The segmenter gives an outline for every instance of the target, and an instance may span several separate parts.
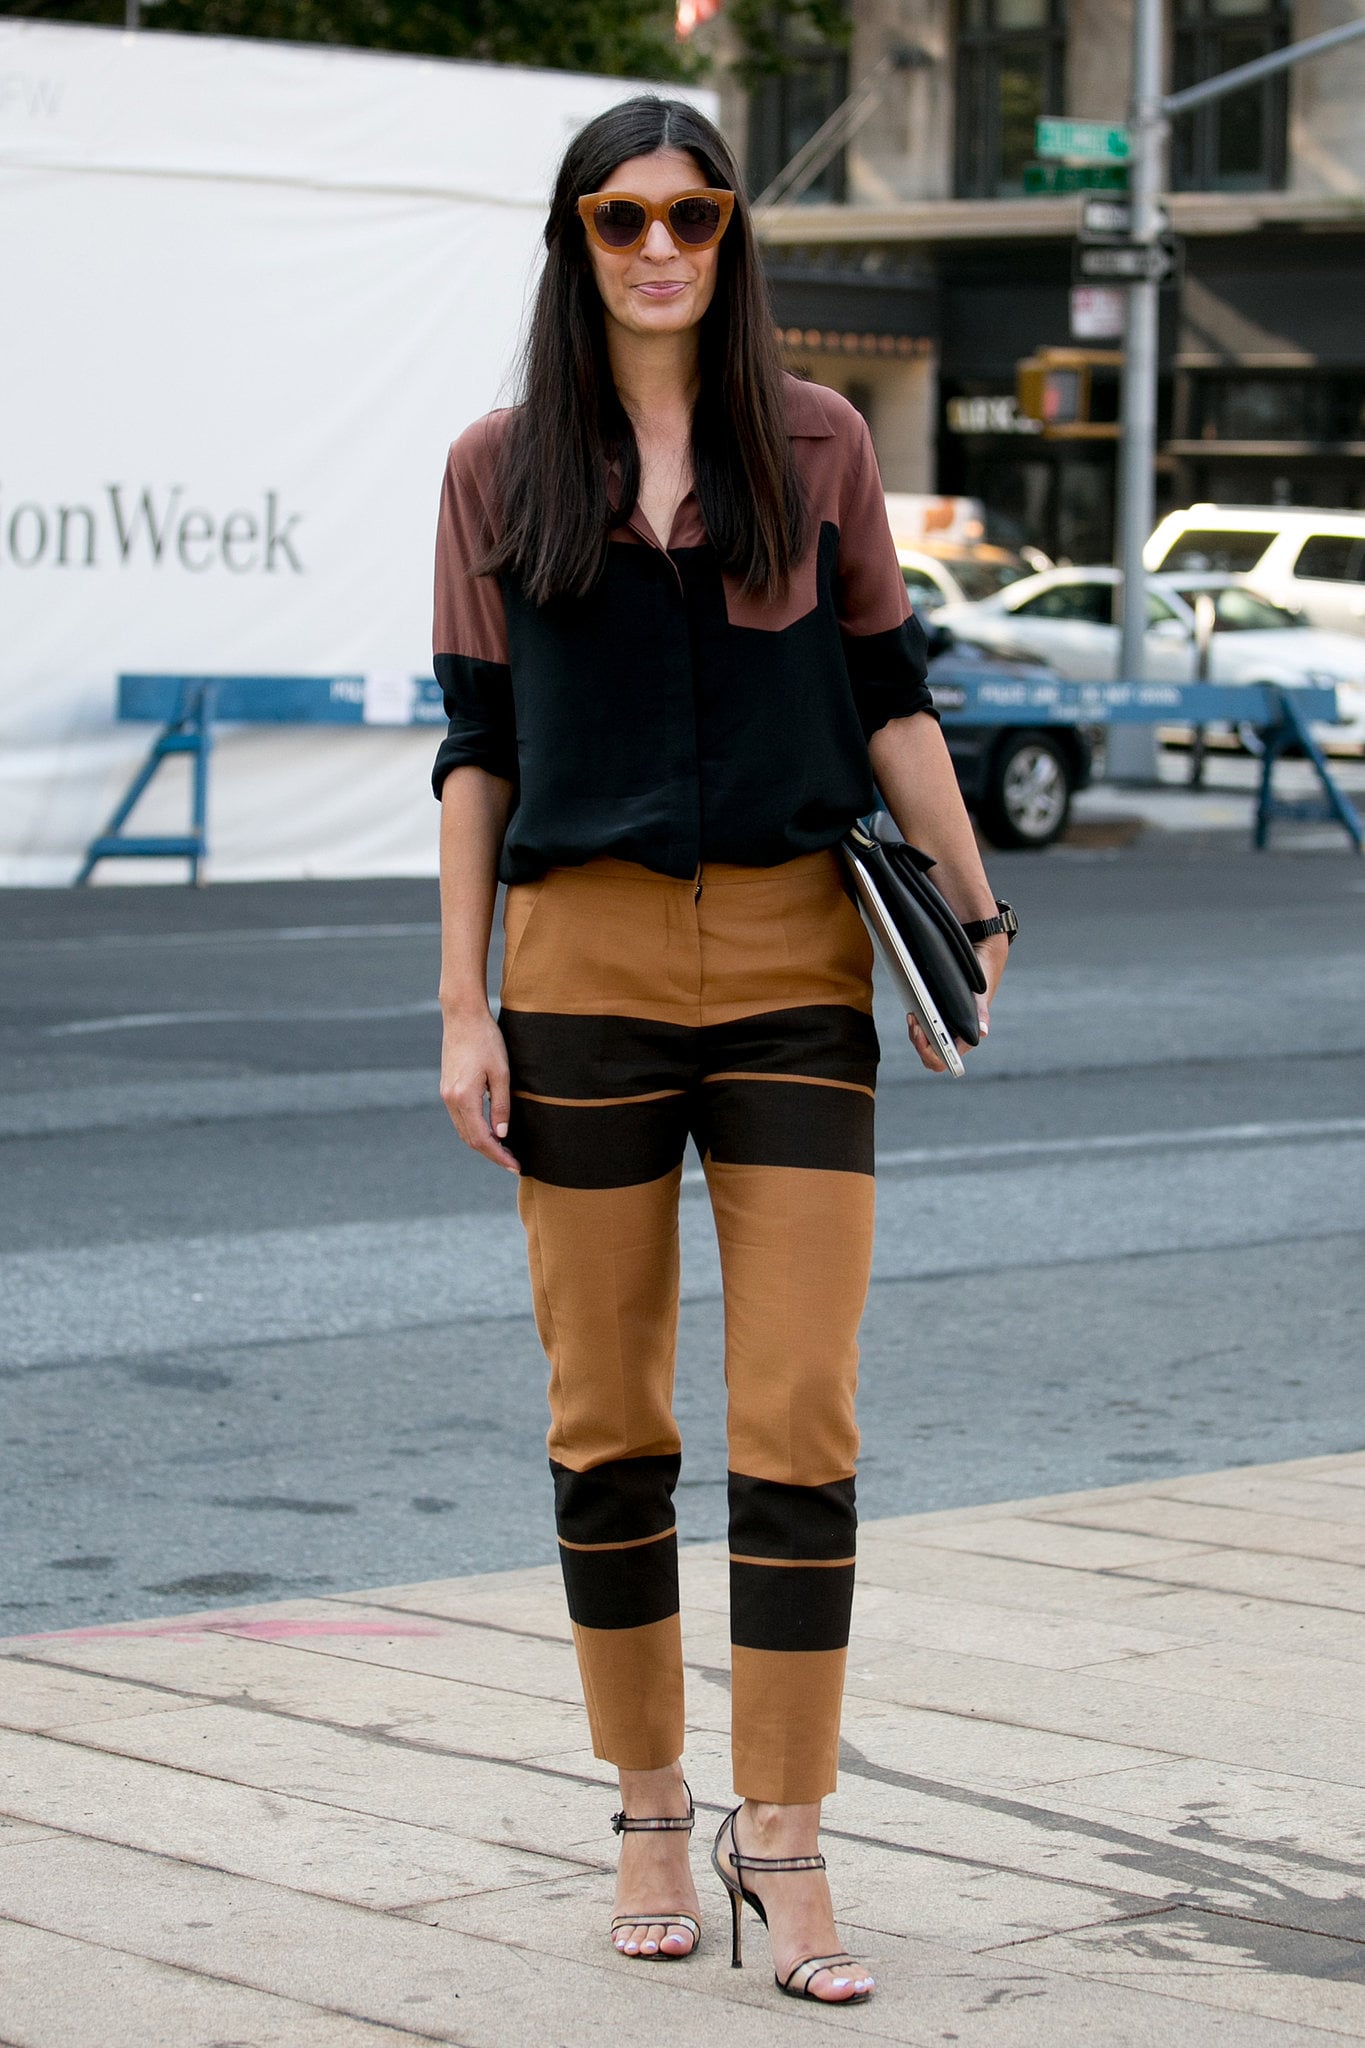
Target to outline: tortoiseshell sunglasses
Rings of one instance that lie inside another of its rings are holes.
[[[683,193],[662,205],[629,193],[609,192],[587,195],[578,200],[578,211],[591,238],[605,251],[624,254],[641,246],[654,222],[662,220],[676,245],[681,249],[697,251],[711,248],[720,240],[729,222],[734,205],[735,193],[724,189],[704,189]]]

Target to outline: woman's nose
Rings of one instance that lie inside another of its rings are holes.
[[[661,261],[670,259],[675,254],[675,245],[663,221],[655,220],[651,224],[641,248],[641,253],[652,260]]]

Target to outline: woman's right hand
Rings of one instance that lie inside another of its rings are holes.
[[[459,1136],[471,1149],[514,1174],[520,1171],[518,1163],[504,1143],[510,1119],[510,1073],[504,1038],[490,1012],[485,1008],[480,1014],[447,1013],[444,1018],[440,1094]]]

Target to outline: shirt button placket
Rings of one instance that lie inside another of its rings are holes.
[[[662,654],[671,759],[671,779],[677,791],[676,842],[676,866],[699,877],[701,856],[701,796],[696,694],[693,672],[690,625],[683,581],[677,565],[666,551],[656,551],[668,574],[663,610],[666,621]]]

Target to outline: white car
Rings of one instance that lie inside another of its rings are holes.
[[[1006,550],[987,546],[934,549],[897,546],[897,555],[912,608],[922,616],[938,612],[946,604],[967,602],[989,596],[1011,582],[1029,574],[1028,564]]]
[[[1149,680],[1193,681],[1196,661],[1194,601],[1200,590],[1211,594],[1216,609],[1208,678],[1215,682],[1337,687],[1340,723],[1315,729],[1327,745],[1365,746],[1365,638],[1306,625],[1297,614],[1269,602],[1233,575],[1152,576],[1148,582],[1144,669]],[[1122,574],[1112,567],[1053,569],[1015,583],[982,601],[944,606],[935,618],[963,637],[1000,652],[1026,654],[1045,660],[1069,681],[1106,681],[1116,677],[1119,641],[1114,609]]]
[[[1303,615],[1308,624],[1365,636],[1365,514],[1309,508],[1255,508],[1199,504],[1166,515],[1143,550],[1146,568],[1173,576],[1206,572],[1247,577],[1263,596]]]

